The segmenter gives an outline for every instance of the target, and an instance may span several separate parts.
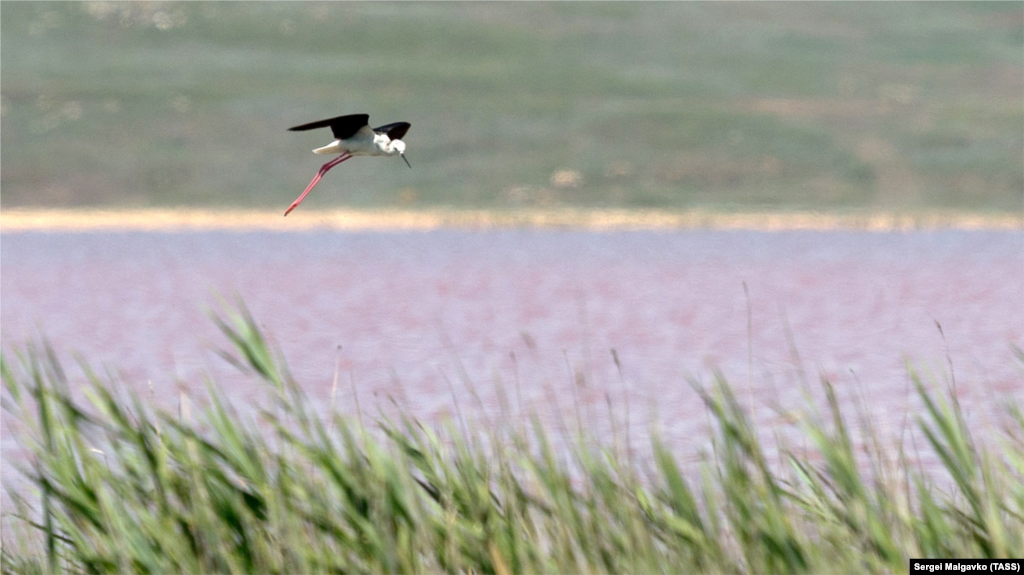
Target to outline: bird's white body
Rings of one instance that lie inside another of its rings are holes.
[[[357,131],[355,135],[343,140],[336,140],[330,144],[313,150],[314,154],[336,154],[347,153],[353,156],[390,156],[403,154],[405,150],[405,143],[401,140],[391,140],[386,133],[377,133],[367,125]]]

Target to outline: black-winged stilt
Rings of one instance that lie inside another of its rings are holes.
[[[354,156],[364,155],[369,156],[390,156],[399,155],[411,167],[404,155],[405,143],[401,140],[407,132],[411,124],[407,122],[398,122],[371,129],[368,124],[368,114],[353,114],[313,122],[289,128],[290,131],[303,131],[326,127],[330,127],[335,141],[325,146],[312,150],[316,154],[340,154],[338,157],[324,164],[302,194],[297,198],[285,212],[285,217],[293,210],[315,186],[327,171],[342,162]]]

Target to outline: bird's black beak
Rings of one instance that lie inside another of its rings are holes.
[[[407,165],[411,168],[411,163],[410,165],[404,154],[401,154],[402,159],[404,160]]]

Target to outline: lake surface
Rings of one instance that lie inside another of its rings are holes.
[[[460,414],[471,423],[533,409],[545,417],[582,418],[590,431],[604,438],[628,419],[633,441],[641,446],[654,428],[685,458],[706,447],[708,418],[689,380],[710,384],[717,369],[734,385],[744,405],[753,405],[766,433],[786,420],[777,410],[803,407],[804,380],[820,400],[819,375],[829,378],[850,408],[860,404],[886,425],[899,428],[920,413],[907,368],[909,361],[929,380],[948,382],[951,366],[961,401],[973,421],[992,422],[1003,400],[1024,398],[1024,372],[1010,345],[1024,347],[1024,233],[1017,231],[945,231],[904,233],[693,231],[666,232],[444,231],[421,232],[3,233],[1,245],[0,314],[5,353],[44,333],[70,367],[75,352],[161,406],[175,410],[181,393],[201,398],[206,375],[241,403],[258,394],[259,385],[241,376],[214,352],[228,343],[206,315],[240,296],[286,358],[292,373],[320,409],[329,406],[337,373],[336,408],[352,413],[357,399],[364,412],[373,414],[391,398],[416,416],[435,423]],[[5,425],[4,453],[16,449]]]

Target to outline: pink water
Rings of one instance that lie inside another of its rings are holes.
[[[883,425],[900,426],[921,413],[907,371],[908,361],[935,382],[949,382],[951,363],[961,401],[973,423],[992,423],[1004,399],[1024,399],[1024,373],[1010,346],[1024,347],[1024,232],[686,232],[436,231],[391,233],[9,233],[2,235],[2,342],[5,353],[44,333],[64,358],[77,351],[98,369],[105,366],[159,406],[176,408],[180,389],[201,397],[204,377],[211,374],[231,397],[244,401],[260,389],[212,352],[228,344],[206,315],[205,308],[221,309],[217,296],[241,296],[286,358],[293,374],[320,408],[329,405],[336,371],[339,375],[336,407],[352,413],[356,398],[369,414],[389,396],[416,416],[437,423],[460,412],[470,423],[528,410],[584,420],[593,433],[606,437],[629,418],[633,442],[643,445],[654,428],[685,458],[706,447],[708,418],[687,378],[707,383],[717,368],[733,383],[744,405],[754,404],[758,422],[768,430],[785,422],[775,409],[802,407],[802,379],[814,386],[820,374],[828,377],[851,407],[859,399]],[[16,447],[6,425],[2,444],[7,455]],[[511,408],[501,409],[501,393],[509,397]]]

